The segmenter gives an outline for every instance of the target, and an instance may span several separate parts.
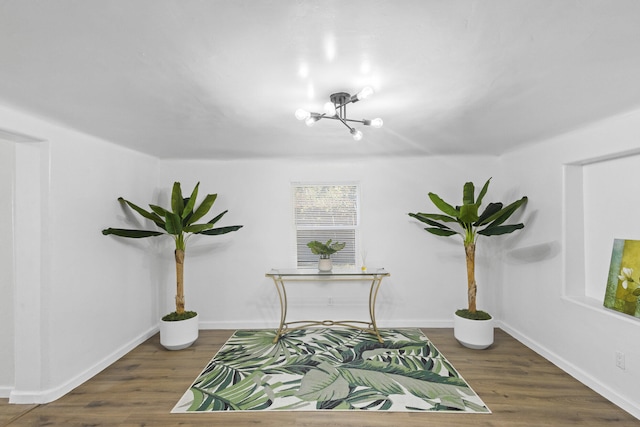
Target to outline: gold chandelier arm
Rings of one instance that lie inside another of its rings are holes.
[[[350,131],[351,133],[353,130],[353,128],[346,123],[345,119],[342,119],[344,118],[337,116],[333,116],[342,122]]]
[[[360,123],[366,125],[371,122],[369,121],[371,120],[362,119],[364,120],[346,119],[348,118],[342,119],[340,117],[334,116],[330,116],[324,115],[324,117],[323,118],[336,120],[340,120],[344,122],[351,122]]]

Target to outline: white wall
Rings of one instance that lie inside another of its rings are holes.
[[[13,306],[14,300],[14,259],[13,252],[14,248],[13,235],[13,192],[14,184],[15,152],[13,143],[0,139],[0,233],[3,243],[0,247],[0,295],[3,295],[0,299],[0,339],[0,397],[7,397],[14,385],[14,310]]]
[[[47,142],[21,146],[16,154],[16,209],[19,220],[16,225],[15,336],[15,382],[9,398],[16,404],[53,401],[99,371],[156,331],[158,316],[173,309],[174,277],[171,241],[156,239],[133,241],[99,234],[104,227],[140,227],[140,221],[116,202],[118,195],[142,205],[167,202],[169,189],[174,180],[182,180],[186,192],[199,180],[202,192],[219,192],[215,212],[230,209],[222,225],[243,224],[243,230],[223,236],[194,238],[188,249],[186,271],[188,308],[200,311],[204,328],[275,327],[279,313],[274,286],[263,274],[272,267],[295,265],[290,185],[294,181],[359,181],[362,189],[362,232],[370,266],[380,265],[392,272],[379,297],[378,318],[382,326],[408,326],[451,325],[451,311],[465,304],[464,259],[461,243],[428,235],[407,213],[432,209],[426,195],[432,189],[448,199],[459,200],[463,181],[471,179],[481,182],[497,170],[497,158],[368,159],[355,162],[329,162],[272,160],[235,162],[161,161],[4,107],[0,107],[0,116],[5,127],[37,137]],[[292,314],[351,318],[353,310],[366,316],[366,286],[318,287],[292,292]],[[480,299],[488,310],[496,308],[492,298],[497,286],[488,287]],[[327,308],[327,297],[335,295],[336,305]],[[478,277],[491,277],[489,267]]]
[[[101,228],[126,224],[125,215],[116,200],[118,196],[147,197],[156,190],[158,159],[136,153],[86,135],[35,118],[6,107],[0,107],[0,117],[7,128],[41,138],[48,142],[32,145],[17,146],[16,175],[16,239],[15,386],[10,397],[12,402],[46,402],[59,397],[110,364],[157,330],[158,308],[157,288],[155,284],[155,245],[145,242],[125,242],[101,235]]]
[[[637,196],[637,177],[628,183],[623,182],[639,167],[640,110],[632,113],[594,124],[589,128],[563,135],[504,156],[503,161],[507,180],[518,184],[518,191],[529,196],[528,216],[520,247],[507,253],[503,291],[503,324],[507,330],[588,385],[640,418],[640,405],[636,397],[640,374],[640,320],[602,308],[613,237],[637,238],[640,232],[638,218],[632,211],[640,211],[640,200]],[[615,351],[624,352],[626,359],[626,371],[616,368]],[[616,208],[621,206],[631,211],[620,213]],[[615,163],[597,164],[604,160]]]
[[[605,159],[583,166],[585,257],[585,295],[602,302],[604,295],[604,284],[609,272],[609,265],[614,238],[640,240],[640,193],[639,189],[640,155],[625,155],[627,156]]]
[[[16,241],[15,320],[15,382],[9,398],[16,403],[36,403],[54,400],[104,368],[157,330],[158,316],[173,309],[174,276],[171,241],[159,239],[132,241],[99,234],[104,227],[140,227],[140,220],[115,202],[120,195],[141,205],[168,202],[168,190],[175,179],[182,181],[186,192],[199,180],[202,190],[220,193],[214,212],[230,209],[221,225],[243,224],[241,231],[217,237],[197,237],[189,244],[186,267],[187,307],[200,311],[204,328],[275,327],[279,313],[274,286],[263,274],[273,266],[294,266],[295,256],[290,191],[291,181],[360,181],[362,189],[362,234],[369,253],[367,264],[384,266],[393,274],[380,293],[378,318],[382,325],[451,325],[451,311],[465,303],[463,251],[459,242],[434,238],[406,215],[409,211],[430,210],[426,192],[436,190],[445,198],[460,199],[461,185],[467,179],[482,181],[496,171],[497,158],[368,159],[356,162],[331,162],[267,160],[235,162],[161,161],[4,107],[0,107],[0,116],[5,127],[40,138],[46,142],[20,146],[16,153]],[[292,314],[338,317],[360,310],[366,316],[366,286],[337,287],[292,291]],[[336,296],[336,306],[326,307],[328,292]],[[495,307],[488,288],[485,297],[487,309]]]
[[[466,306],[466,277],[463,247],[459,239],[435,237],[422,230],[422,225],[408,216],[408,212],[436,212],[426,193],[433,191],[454,202],[461,202],[463,183],[469,179],[481,184],[492,175],[496,177],[499,161],[494,157],[428,157],[422,158],[369,158],[356,161],[266,160],[225,162],[207,161],[162,161],[160,171],[160,187],[166,189],[166,200],[173,181],[181,181],[185,194],[200,180],[200,193],[219,193],[214,212],[230,209],[220,225],[245,225],[240,231],[222,236],[196,236],[187,249],[185,272],[187,307],[201,313],[201,328],[275,327],[279,318],[279,308],[275,286],[264,274],[272,268],[291,268],[295,266],[295,235],[292,217],[291,182],[318,182],[355,181],[361,184],[361,235],[368,253],[367,264],[386,268],[392,275],[383,282],[378,301],[377,318],[380,326],[451,326],[453,310]],[[367,285],[347,284],[289,286],[290,318],[352,318],[354,312],[366,317]],[[492,280],[499,278],[480,251],[477,281],[481,282],[480,305],[490,311],[497,308],[493,297],[499,285]],[[172,311],[174,289],[171,248],[168,244],[165,254],[165,311]],[[490,189],[489,197],[500,198],[500,186]],[[328,307],[329,296],[334,304]]]
[[[466,304],[464,255],[460,241],[432,236],[405,214],[417,211],[435,211],[426,195],[432,190],[447,200],[460,200],[462,183],[470,179],[479,185],[490,176],[495,177],[487,200],[510,201],[527,194],[531,200],[519,217],[527,224],[524,230],[497,240],[485,239],[478,244],[479,306],[495,314],[508,331],[619,405],[640,418],[640,407],[633,399],[640,369],[640,344],[637,340],[639,321],[604,309],[585,285],[587,276],[594,283],[586,264],[595,259],[594,242],[603,235],[584,238],[584,224],[596,223],[602,212],[585,217],[584,206],[599,205],[582,193],[607,177],[589,166],[595,161],[637,153],[640,130],[640,112],[621,116],[498,158],[486,157],[365,158],[357,161],[249,160],[235,162],[158,160],[0,106],[0,115],[6,127],[46,139],[36,149],[38,158],[25,166],[38,168],[38,182],[30,182],[22,167],[29,153],[19,152],[16,174],[38,192],[38,225],[43,231],[38,242],[16,233],[16,258],[24,260],[31,256],[20,248],[37,249],[39,280],[25,285],[18,276],[15,287],[15,386],[10,396],[14,402],[50,401],[84,381],[156,331],[158,316],[173,309],[174,277],[171,241],[157,239],[136,241],[101,236],[100,230],[108,226],[123,227],[139,222],[116,203],[118,195],[140,204],[166,203],[172,182],[181,181],[186,192],[199,180],[202,192],[219,192],[214,211],[230,210],[220,225],[243,224],[241,231],[222,236],[193,238],[188,247],[186,265],[187,307],[201,312],[203,328],[275,327],[279,315],[275,289],[264,273],[273,267],[291,267],[296,263],[290,193],[290,182],[358,181],[362,190],[362,236],[368,252],[368,266],[383,266],[393,275],[384,282],[378,301],[378,318],[380,326],[450,326],[452,311]],[[353,285],[314,285],[293,291],[291,316],[347,317],[366,308],[363,289]],[[626,353],[626,371],[615,367],[614,351]],[[26,349],[36,344],[37,366],[31,365]],[[29,202],[28,196],[16,194],[17,204]],[[36,336],[31,335],[27,322],[35,322]],[[611,193],[618,191],[611,177]],[[328,297],[333,297],[335,305],[327,306]],[[609,187],[598,184],[600,193]]]

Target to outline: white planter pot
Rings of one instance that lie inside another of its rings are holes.
[[[319,261],[318,267],[319,271],[326,272],[331,271],[332,269],[332,262],[331,258],[320,258]]]
[[[194,317],[186,320],[176,321],[160,321],[160,342],[167,350],[180,350],[189,347],[197,340],[199,331],[199,314]]]
[[[485,320],[473,320],[464,318],[454,314],[454,337],[464,346],[473,349],[484,349],[493,344],[494,338],[494,332],[493,319]]]

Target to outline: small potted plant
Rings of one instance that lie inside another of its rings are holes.
[[[526,196],[506,206],[501,203],[489,203],[485,209],[480,213],[480,206],[489,186],[491,178],[484,185],[476,200],[474,183],[470,182],[464,184],[462,205],[454,207],[443,200],[437,195],[430,192],[429,197],[432,202],[442,213],[435,214],[421,213],[409,213],[408,215],[428,225],[425,230],[435,235],[447,237],[456,235],[461,237],[465,248],[468,287],[468,308],[456,311],[454,318],[454,335],[459,342],[467,347],[481,349],[488,347],[493,343],[493,326],[492,317],[486,312],[477,310],[476,303],[477,285],[475,279],[475,257],[476,243],[479,236],[495,236],[511,233],[524,227],[523,223],[504,225],[506,220],[528,200]]]
[[[332,270],[332,261],[330,257],[333,254],[341,250],[345,247],[346,243],[333,242],[330,238],[326,243],[324,243],[317,241],[312,241],[307,244],[313,254],[320,256],[318,267],[319,271],[327,272]]]
[[[171,209],[166,209],[152,204],[148,205],[152,211],[147,211],[121,197],[117,200],[128,206],[143,217],[153,222],[159,228],[155,230],[138,230],[114,228],[109,228],[102,230],[102,234],[130,238],[142,238],[158,236],[171,236],[175,242],[176,288],[176,310],[163,317],[160,326],[160,340],[162,345],[169,350],[179,350],[190,346],[198,338],[198,320],[196,311],[185,311],[184,284],[183,275],[186,244],[191,235],[220,235],[239,230],[243,225],[214,228],[215,224],[225,215],[227,211],[221,213],[206,223],[195,223],[209,212],[217,198],[217,194],[208,194],[196,208],[196,199],[198,194],[199,182],[194,188],[189,198],[183,198],[180,182],[174,182],[171,197]]]

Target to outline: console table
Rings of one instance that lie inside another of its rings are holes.
[[[352,268],[341,268],[335,267],[331,272],[321,272],[316,269],[273,269],[265,275],[272,278],[277,289],[281,308],[280,325],[273,342],[276,343],[282,336],[289,331],[300,329],[311,326],[342,326],[354,328],[373,333],[382,344],[383,340],[378,331],[375,316],[375,307],[377,295],[383,278],[391,275],[383,269],[377,268],[363,270]],[[342,320],[338,321],[332,320],[307,320],[287,322],[287,298],[285,282],[303,282],[306,281],[370,281],[369,304],[370,321],[350,320]]]

